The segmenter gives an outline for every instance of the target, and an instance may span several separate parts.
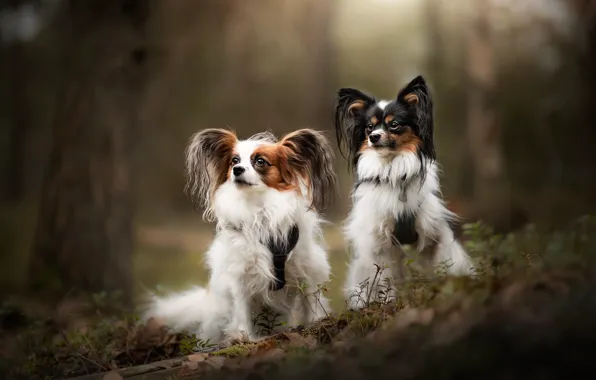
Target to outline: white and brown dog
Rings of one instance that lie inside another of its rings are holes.
[[[288,134],[279,141],[270,132],[259,133],[246,140],[239,140],[233,132],[225,129],[206,129],[194,135],[187,149],[187,189],[196,204],[203,207],[205,220],[216,222],[216,236],[206,254],[206,264],[211,275],[207,288],[198,287],[188,291],[163,298],[154,297],[146,316],[163,319],[173,329],[195,331],[201,339],[214,341],[229,340],[251,340],[259,338],[253,324],[253,315],[265,306],[282,316],[280,320],[292,325],[307,323],[324,317],[329,310],[328,300],[321,294],[316,294],[318,285],[329,281],[330,271],[326,250],[322,244],[320,213],[328,203],[329,197],[335,192],[336,178],[333,169],[333,150],[323,134],[311,129],[304,129]]]

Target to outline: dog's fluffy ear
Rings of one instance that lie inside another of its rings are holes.
[[[338,91],[335,103],[335,108],[334,119],[336,136],[340,152],[344,158],[350,160],[354,154],[354,149],[358,149],[359,140],[364,135],[364,131],[357,128],[362,122],[367,109],[376,102],[375,98],[353,88],[341,88]],[[346,149],[349,153],[346,157]]]
[[[186,150],[186,170],[187,180],[185,191],[191,199],[196,208],[200,206],[205,207],[205,212],[204,217],[208,220],[212,219],[211,201],[216,189],[227,180],[228,172],[237,138],[234,132],[224,129],[217,129],[213,128],[203,130],[197,133],[192,136]]]
[[[397,102],[407,105],[415,110],[418,122],[419,131],[420,137],[424,140],[432,140],[434,127],[433,122],[433,105],[430,91],[425,80],[422,76],[417,76],[401,90],[399,92],[397,96]]]
[[[300,177],[308,188],[309,195],[312,201],[312,206],[319,212],[323,211],[329,204],[331,199],[335,194],[337,181],[335,172],[333,167],[334,157],[334,153],[330,143],[323,133],[312,129],[301,129],[285,136],[280,142],[282,149],[284,149],[285,167],[282,173],[286,182],[299,186]]]

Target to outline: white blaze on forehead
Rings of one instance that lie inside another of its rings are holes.
[[[384,110],[386,106],[391,102],[386,100],[382,100],[377,103],[377,106],[383,110]]]
[[[250,166],[250,159],[253,153],[259,146],[263,144],[261,141],[255,141],[245,140],[237,143],[235,150],[235,153],[241,158],[241,163],[245,166]]]

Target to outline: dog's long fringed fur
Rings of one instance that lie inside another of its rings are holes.
[[[166,297],[154,297],[145,317],[157,317],[176,330],[193,330],[201,339],[214,341],[229,340],[251,340],[260,336],[253,325],[253,316],[265,306],[282,316],[276,321],[293,325],[307,323],[325,316],[330,305],[324,295],[316,294],[317,286],[329,281],[330,271],[326,250],[322,244],[320,225],[322,221],[319,215],[335,190],[336,179],[333,169],[333,151],[327,139],[319,132],[309,129],[300,130],[289,134],[279,141],[271,133],[261,133],[240,142],[232,131],[221,129],[206,129],[193,136],[187,151],[188,189],[193,199],[205,209],[204,218],[216,221],[216,236],[206,254],[206,264],[211,275],[207,288],[196,288]]]
[[[353,256],[349,265],[345,295],[350,308],[361,308],[366,301],[364,294],[371,294],[370,300],[377,300],[382,293],[378,292],[386,278],[402,279],[404,272],[404,252],[401,246],[405,244],[415,244],[419,252],[428,247],[433,250],[432,264],[437,265],[443,264],[448,273],[456,275],[472,274],[473,262],[453,235],[451,224],[458,217],[445,207],[441,195],[433,136],[433,105],[429,89],[424,79],[419,75],[399,92],[394,101],[380,101],[356,89],[344,88],[339,90],[335,108],[335,121],[336,135],[341,152],[355,170],[356,180],[352,193],[353,206],[346,223],[345,234],[353,249]],[[375,264],[385,268],[373,284],[376,271]]]

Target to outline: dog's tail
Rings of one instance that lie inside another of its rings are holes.
[[[176,293],[163,297],[152,295],[147,309],[145,313],[145,319],[154,318],[164,323],[170,328],[176,331],[202,331],[206,332],[205,329],[211,330],[214,328],[213,323],[220,324],[225,316],[224,305],[216,299],[207,289],[200,287],[195,287],[184,292]],[[217,334],[214,330],[212,333]]]

